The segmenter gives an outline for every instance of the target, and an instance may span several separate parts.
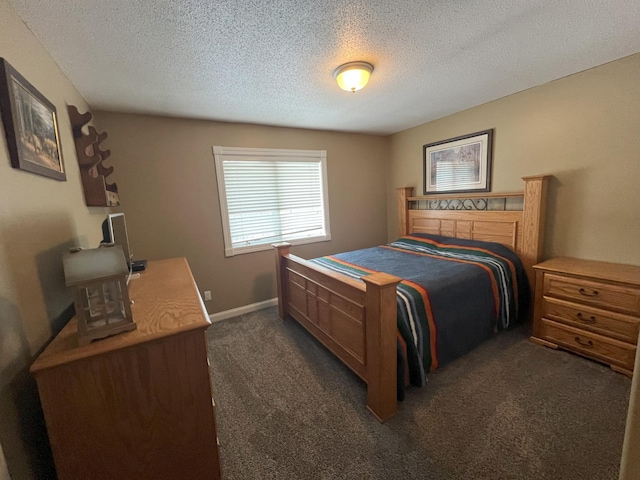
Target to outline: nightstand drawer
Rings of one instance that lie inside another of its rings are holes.
[[[547,297],[543,297],[543,303],[542,316],[577,328],[584,329],[631,343],[636,345],[640,326],[640,319],[627,315],[578,304],[563,300]]]
[[[604,362],[622,367],[629,370],[633,369],[636,347],[633,345],[600,335],[562,324],[542,318],[542,337],[561,346],[573,351]]]
[[[586,280],[546,273],[544,276],[543,295],[551,297],[563,298],[585,304],[602,307],[606,309],[618,311],[623,313],[636,314],[640,311],[640,290],[626,287]]]

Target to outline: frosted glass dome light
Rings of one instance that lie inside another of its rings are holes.
[[[373,70],[373,66],[366,62],[356,61],[358,62],[349,62],[338,67],[334,72],[334,77],[342,90],[353,92],[362,89],[368,82],[370,76]]]

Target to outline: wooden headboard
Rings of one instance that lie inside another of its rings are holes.
[[[532,267],[542,259],[543,249],[548,175],[522,177],[526,185],[523,192],[513,193],[500,193],[412,196],[413,187],[398,188],[399,228],[400,237],[412,233],[429,233],[451,237],[496,242],[507,246],[516,252],[524,264],[530,283],[533,288],[535,275]],[[503,202],[506,209],[509,202],[522,205],[519,210],[478,210],[474,208],[479,201],[484,207],[490,203]],[[424,209],[416,208],[423,204],[441,204],[450,205],[445,209]]]

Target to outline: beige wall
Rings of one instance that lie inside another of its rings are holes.
[[[178,256],[187,256],[200,291],[211,290],[214,299],[206,304],[210,313],[232,309],[276,297],[273,251],[258,252],[225,258],[219,203],[212,146],[252,147],[326,150],[332,241],[293,247],[292,252],[307,258],[384,243],[386,236],[386,214],[385,167],[388,155],[388,138],[374,136],[194,120],[103,112],[96,112],[96,124],[110,135],[104,144],[113,151],[110,160],[115,169],[113,176],[118,185],[122,208],[126,215],[130,244],[135,258],[157,259]]]
[[[66,111],[67,102],[86,109],[86,103],[5,0],[0,0],[0,54],[57,107],[64,162],[67,169],[67,182],[62,182],[11,168],[3,127],[0,127],[0,428],[0,442],[10,472],[15,479],[46,478],[51,469],[50,458],[36,390],[28,368],[34,356],[52,336],[52,332],[61,327],[61,316],[72,302],[71,292],[64,286],[61,253],[71,245],[96,246],[100,238],[100,226],[107,210],[100,208],[89,209],[85,206],[70,125]]]
[[[635,373],[633,377],[625,433],[621,463],[619,480],[640,480],[640,374],[636,373],[640,371],[640,350],[636,350],[634,369]],[[637,343],[640,344],[640,335]]]
[[[8,470],[2,449],[2,447],[0,444],[0,480],[10,480],[10,478]]]
[[[550,183],[545,257],[561,255],[640,265],[640,53],[632,56],[464,111],[396,134],[391,137],[388,191],[388,239],[397,236],[397,213],[394,188],[400,186],[413,186],[422,195],[422,145],[490,128],[494,128],[493,192],[505,192],[522,190],[521,176],[549,173],[555,177]]]

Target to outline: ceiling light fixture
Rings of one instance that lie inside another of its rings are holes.
[[[366,62],[357,61],[347,63],[340,66],[334,71],[334,77],[342,90],[354,92],[362,88],[366,85],[373,70],[373,65]]]

